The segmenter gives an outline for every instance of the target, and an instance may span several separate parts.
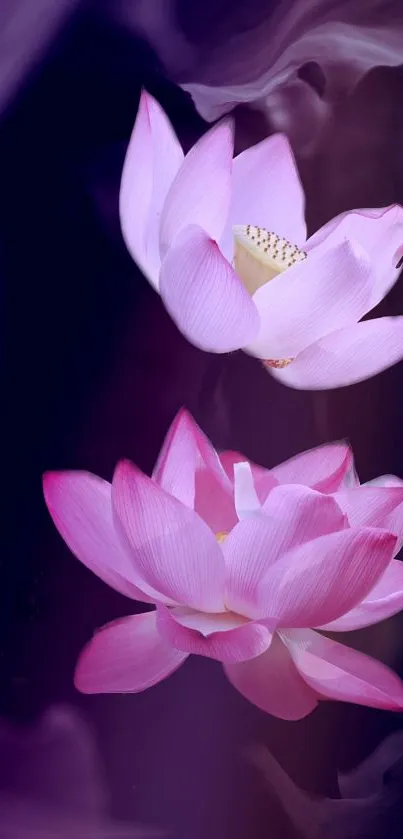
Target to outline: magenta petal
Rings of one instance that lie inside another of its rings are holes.
[[[162,265],[160,290],[165,306],[180,330],[190,342],[204,350],[220,353],[228,352],[241,348],[252,339],[259,327],[259,317],[254,303],[228,262],[224,258],[215,242],[201,229],[194,226],[184,229],[169,251]]]
[[[255,292],[253,299],[260,316],[260,329],[255,339],[248,344],[247,351],[261,358],[277,359],[294,358],[305,349],[331,332],[355,324],[369,310],[371,269],[369,259],[361,248],[348,242],[343,242],[330,249],[311,253],[306,260],[297,264],[264,285]]]
[[[306,349],[287,367],[281,370],[270,370],[272,374],[284,384],[299,389],[311,390],[335,388],[353,384],[371,377],[395,364],[403,358],[403,317],[387,317],[361,322],[353,326],[337,330]]]
[[[238,619],[241,625],[228,629],[213,631],[207,635],[198,630],[185,625],[181,621],[180,616],[175,617],[175,613],[164,606],[157,608],[157,627],[163,638],[176,648],[191,654],[204,656],[224,662],[240,662],[258,656],[268,648],[272,639],[272,634],[268,628],[261,624],[250,622],[242,622],[242,618]],[[200,624],[204,623],[202,614]],[[206,616],[213,618],[217,616]]]
[[[384,572],[392,557],[396,541],[395,537],[385,531],[369,528],[349,529],[321,536],[290,551],[272,565],[259,587],[257,607],[262,617],[266,616],[278,626],[305,627],[318,626],[336,619],[360,603],[368,594]]]
[[[233,490],[231,484],[212,445],[187,410],[181,409],[177,414],[168,431],[151,477],[167,492],[175,497],[187,506],[193,508],[195,501],[195,478],[196,472],[202,465],[213,472],[229,493]]]
[[[318,628],[330,631],[349,631],[372,625],[386,619],[403,610],[403,563],[393,558],[384,573],[367,596],[360,604],[337,619]]]
[[[336,443],[317,447],[297,455],[275,467],[270,471],[280,484],[303,484],[324,493],[336,492],[343,484],[353,465],[353,456],[350,448],[347,444]]]
[[[130,463],[123,461],[118,465],[113,479],[112,498],[115,511],[131,546],[138,571],[148,583],[176,602],[204,611],[218,612],[224,609],[223,598],[225,570],[223,554],[212,532],[205,523],[196,513],[162,490],[159,486]]]
[[[153,479],[167,492],[198,513],[215,533],[230,530],[237,521],[234,505],[232,485],[223,467],[217,454],[207,438],[187,411],[182,409],[175,418],[166,436],[156,465],[153,472]]]
[[[315,693],[300,676],[286,648],[276,634],[269,649],[257,658],[237,664],[226,664],[224,668],[227,676],[232,685],[249,701],[264,711],[284,720],[299,720],[310,714],[317,705],[317,697]]]
[[[327,246],[347,238],[358,242],[366,251],[371,261],[373,276],[373,284],[370,305],[372,309],[386,295],[397,279],[400,271],[397,267],[398,262],[399,248],[403,242],[403,206],[393,205],[385,208],[349,211],[340,215],[333,219],[310,238],[307,244],[309,251],[319,245]]]
[[[133,599],[152,603],[160,596],[143,581],[135,570],[130,552],[120,538],[114,526],[112,512],[111,485],[97,476],[84,472],[71,472],[49,473],[44,475],[43,482],[44,497],[50,514],[57,529],[73,554],[88,568],[107,584],[121,593]]]
[[[124,618],[107,625],[97,632],[81,653],[75,672],[75,687],[83,693],[134,693],[142,691],[160,682],[176,670],[186,659],[187,655],[175,649],[160,636],[156,628],[156,613],[153,611]]]
[[[344,516],[331,496],[322,495],[306,487],[292,485],[276,487],[271,491],[262,509],[263,516],[247,518],[240,522],[230,533],[222,546],[228,573],[226,592],[226,603],[230,609],[253,618],[271,616],[271,611],[266,609],[265,594],[263,598],[264,606],[262,606],[261,590],[266,591],[266,579],[272,566],[288,551],[319,536],[341,530],[345,524]]]
[[[170,123],[157,101],[144,90],[141,95],[137,117],[127,152],[123,169],[120,191],[120,217],[123,236],[129,252],[152,284],[157,288],[160,263],[159,250],[159,219],[167,192],[183,160],[183,152]]]
[[[200,517],[207,523],[209,527],[215,534],[228,532],[236,525],[238,520],[235,508],[233,491],[229,492],[222,483],[216,472],[210,469],[202,468],[196,472],[195,497],[195,510]]]
[[[304,194],[291,148],[285,135],[277,134],[244,151],[235,158],[233,166],[233,191],[227,226],[220,244],[226,257],[232,260],[233,242],[232,226],[249,224],[264,228],[290,240],[300,247],[304,245],[306,238],[306,228],[304,216]]]
[[[221,237],[227,217],[230,201],[233,146],[233,123],[227,118],[209,130],[192,148],[187,155],[168,193],[161,217],[160,239],[162,256],[173,243],[175,238],[182,229],[189,225],[197,225],[204,229],[211,238],[217,240]]]
[[[361,653],[318,634],[311,630],[293,630],[282,634],[296,667],[307,684],[314,690],[328,698],[382,709],[399,710],[403,708],[403,683],[389,668],[377,661]]]

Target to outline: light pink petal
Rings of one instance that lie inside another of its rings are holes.
[[[369,259],[359,246],[345,241],[330,249],[320,249],[318,253],[312,252],[305,261],[298,263],[259,288],[252,297],[260,316],[260,329],[255,339],[248,344],[247,351],[263,359],[283,359],[294,358],[305,349],[329,333],[356,323],[369,309],[371,269]]]
[[[304,216],[305,199],[291,147],[285,135],[277,134],[244,151],[235,158],[233,166],[233,191],[227,226],[221,241],[221,247],[227,259],[232,261],[233,245],[232,226],[237,225],[254,225],[265,228],[278,234],[299,246],[303,246],[306,239],[306,228]]]
[[[254,463],[248,461],[252,473],[255,489],[261,505],[266,499],[270,490],[279,484],[271,471]],[[239,453],[232,451],[224,451],[219,456],[220,461],[229,479],[234,483],[235,477],[235,468],[237,464],[245,463],[245,456]]]
[[[349,489],[342,489],[333,495],[341,509],[347,514],[351,528],[364,526],[379,527],[389,530],[390,514],[397,514],[394,518],[395,530],[392,530],[401,542],[403,535],[403,486],[382,487],[366,485]]]
[[[403,487],[403,480],[394,475],[383,475],[366,482],[362,486],[368,486],[391,487]]]
[[[384,573],[367,596],[359,605],[339,618],[319,628],[329,631],[348,631],[375,624],[403,610],[403,563],[393,558]]]
[[[233,615],[228,622],[224,613],[222,621],[216,620],[219,616],[192,616],[180,615],[162,606],[157,609],[157,627],[163,638],[175,647],[188,653],[204,656],[224,662],[239,662],[258,656],[268,648],[271,642],[272,635],[268,627],[261,624],[243,621],[238,618],[240,625],[234,625]],[[206,622],[207,617],[211,619]]]
[[[215,242],[200,228],[193,226],[185,228],[170,249],[162,265],[160,292],[166,308],[180,330],[190,342],[204,350],[220,353],[228,352],[241,348],[253,338],[259,327],[259,317],[255,306],[250,296],[228,262],[224,258]]]
[[[235,506],[238,519],[242,519],[251,515],[255,515],[260,510],[261,504],[255,486],[254,478],[251,466],[247,461],[234,464],[234,492]]]
[[[267,713],[285,720],[299,720],[310,714],[317,705],[317,697],[315,693],[300,676],[286,648],[276,634],[269,649],[257,658],[237,664],[226,664],[224,670],[230,682],[246,699]]]
[[[361,486],[358,474],[356,470],[353,455],[350,451],[350,456],[349,467],[344,474],[343,479],[338,488],[352,488]]]
[[[189,225],[199,225],[212,239],[217,240],[221,237],[227,217],[230,203],[233,144],[233,122],[229,119],[225,119],[208,131],[188,153],[167,195],[161,217],[160,240],[162,256],[173,243],[175,238],[182,229]]]
[[[107,584],[121,593],[136,600],[152,602],[161,597],[140,576],[134,566],[130,552],[114,527],[112,512],[111,487],[109,483],[90,473],[77,471],[73,472],[45,473],[43,480],[44,497],[55,526],[73,554],[88,568]]]
[[[395,534],[398,537],[397,550],[400,549],[403,543],[403,504],[396,504],[386,515],[381,526],[385,529]],[[393,475],[384,475],[366,482],[362,487],[369,488],[381,487],[388,490],[392,489],[397,490],[403,490],[403,481],[399,478]],[[397,501],[398,494],[394,497]]]
[[[403,708],[403,683],[389,668],[377,661],[361,653],[322,636],[311,630],[293,630],[283,635],[294,662],[305,682],[313,689],[327,698],[359,704],[381,709],[398,710]]]
[[[245,461],[245,457],[241,453],[229,450],[229,451],[220,452],[219,457],[220,461],[230,481],[233,482],[234,480],[234,468],[235,464],[240,463]]]
[[[319,245],[341,241],[346,238],[356,241],[364,248],[370,257],[373,273],[373,285],[371,297],[371,309],[375,306],[387,293],[394,284],[401,270],[397,268],[399,253],[399,249],[403,243],[403,207],[395,205],[386,208],[357,210],[344,213],[333,219],[310,238],[306,246],[309,251]]]
[[[176,602],[201,610],[216,612],[222,611],[225,569],[223,554],[212,532],[205,523],[196,513],[162,490],[159,486],[130,463],[123,461],[118,466],[115,472],[112,489],[113,506],[131,546],[138,571],[148,583]]]
[[[347,444],[339,443],[335,443],[327,445],[322,445],[297,455],[275,467],[270,471],[280,484],[291,484],[295,483],[305,485],[324,493],[337,491],[344,483],[346,476],[351,470],[353,463],[353,456],[350,448]]]
[[[272,565],[259,587],[256,608],[278,626],[307,627],[322,625],[336,619],[360,603],[368,594],[377,582],[392,558],[396,540],[394,536],[384,531],[370,528],[349,529],[325,535],[291,550]]]
[[[123,169],[120,191],[120,217],[123,236],[130,253],[148,279],[157,289],[160,264],[159,249],[159,227],[161,212],[167,192],[183,160],[183,152],[170,123],[163,110],[153,97],[143,90],[141,95],[137,117],[127,152]]]
[[[160,682],[176,670],[186,659],[187,655],[175,649],[160,636],[156,628],[156,611],[135,615],[115,621],[97,632],[81,653],[75,672],[75,686],[80,692],[92,694],[97,693],[134,693],[142,691]]]
[[[403,358],[403,317],[386,317],[357,323],[357,325],[338,330],[313,344],[304,351],[288,367],[269,371],[284,384],[298,389],[312,390],[338,388],[370,378],[395,364]]]
[[[229,609],[253,618],[270,616],[270,612],[265,609],[266,603],[265,598],[262,612],[261,584],[266,594],[266,578],[273,564],[281,561],[280,557],[288,551],[323,534],[327,534],[343,528],[346,519],[331,496],[320,494],[306,487],[291,485],[274,488],[269,494],[262,511],[263,515],[244,519],[230,533],[222,546],[228,573],[226,589],[226,602]]]

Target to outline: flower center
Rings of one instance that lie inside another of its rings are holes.
[[[257,289],[284,271],[307,258],[307,254],[294,244],[274,233],[263,228],[250,225],[233,227],[234,243],[234,269],[248,291],[252,296]]]
[[[226,532],[219,532],[215,534],[215,537],[218,543],[221,544],[224,542],[228,535],[228,533]]]

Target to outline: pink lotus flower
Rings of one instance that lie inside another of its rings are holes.
[[[143,92],[123,171],[120,198],[121,229],[131,254],[164,301],[165,306],[184,335],[197,347],[220,354],[242,348],[261,359],[269,371],[287,385],[302,389],[324,389],[347,385],[370,377],[403,359],[403,317],[382,318],[361,322],[361,318],[383,298],[397,279],[403,242],[403,207],[393,206],[382,209],[356,210],[336,217],[307,240],[304,213],[304,195],[288,141],[283,135],[274,135],[233,159],[232,124],[226,120],[211,128],[185,156],[163,110],[151,96]]]
[[[314,709],[320,696],[395,710],[403,708],[403,683],[385,666],[314,631],[311,627],[338,630],[360,613],[360,626],[398,612],[403,605],[403,574],[401,564],[394,559],[398,535],[383,528],[390,513],[403,508],[403,487],[344,487],[353,466],[347,446],[325,446],[299,456],[270,471],[252,465],[230,452],[219,457],[187,413],[181,411],[171,426],[151,479],[125,460],[118,465],[111,484],[85,472],[48,473],[44,479],[45,499],[54,523],[74,554],[108,584],[133,599],[155,604],[155,610],[118,620],[99,631],[81,654],[76,671],[76,687],[83,692],[139,692],[171,675],[193,653],[221,661],[229,681],[250,701],[267,712],[286,719],[301,719]],[[400,537],[403,532],[403,511],[394,523]]]

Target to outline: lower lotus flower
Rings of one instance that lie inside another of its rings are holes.
[[[287,719],[298,719],[312,712],[321,696],[395,710],[403,708],[403,683],[383,665],[324,636],[314,629],[345,629],[343,622],[360,612],[360,626],[398,612],[403,604],[403,567],[394,557],[403,524],[403,487],[344,487],[353,470],[344,446],[328,446],[300,456],[271,471],[252,466],[232,453],[219,457],[185,412],[179,413],[168,435],[151,479],[125,460],[118,465],[111,484],[85,472],[48,473],[44,479],[45,500],[56,526],[73,553],[107,583],[131,598],[156,605],[154,610],[117,620],[97,633],[81,655],[76,672],[76,686],[83,692],[138,692],[156,684],[176,670],[191,653],[221,661],[228,679],[248,700],[269,713]],[[393,532],[383,526],[391,512],[395,515]],[[305,485],[310,470],[310,480],[325,491]]]
[[[166,115],[154,99],[143,92],[123,171],[120,195],[120,214],[123,235],[131,254],[164,301],[165,306],[184,335],[197,347],[220,354],[241,348],[260,359],[268,370],[286,385],[302,389],[330,389],[366,379],[403,359],[403,317],[360,320],[382,300],[398,277],[403,244],[403,208],[363,209],[341,214],[307,239],[304,211],[304,192],[287,138],[278,133],[233,158],[232,126],[227,119],[207,132],[185,157]]]

